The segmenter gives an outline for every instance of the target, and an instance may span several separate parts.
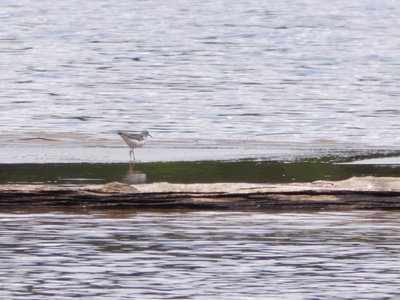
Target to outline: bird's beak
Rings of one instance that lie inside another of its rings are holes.
[[[150,134],[149,135],[150,137],[154,137]]]

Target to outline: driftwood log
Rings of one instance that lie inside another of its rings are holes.
[[[384,177],[355,177],[344,181],[319,181],[308,183],[270,184],[226,183],[204,184],[183,184],[157,183],[137,185],[128,185],[120,183],[74,187],[46,185],[0,185],[0,208],[14,208],[50,206],[54,207],[67,206],[91,208],[113,208],[118,209],[125,208],[148,209],[198,209],[253,210],[278,209],[400,209],[400,178]]]

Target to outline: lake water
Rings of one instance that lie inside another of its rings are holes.
[[[294,1],[222,1],[117,1],[108,0],[90,1],[67,0],[56,4],[52,1],[10,1],[3,1],[0,13],[0,56],[1,62],[0,123],[3,134],[19,135],[44,132],[63,133],[82,133],[105,138],[113,137],[116,130],[140,130],[147,127],[158,138],[239,139],[244,137],[256,140],[288,142],[311,142],[319,139],[384,146],[400,146],[399,91],[399,26],[400,2],[396,1]]]
[[[19,212],[0,212],[0,219],[0,297],[4,299],[70,299],[74,298],[99,299],[394,299],[400,296],[398,285],[400,263],[398,257],[399,238],[399,212],[370,212],[366,211],[298,213],[231,212],[172,212],[168,213],[135,211],[115,212],[56,211],[50,212],[21,211]]]

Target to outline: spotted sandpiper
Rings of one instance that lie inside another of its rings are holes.
[[[149,132],[145,130],[138,134],[134,134],[127,132],[117,132],[129,147],[130,149],[129,156],[130,154],[130,159],[134,161],[135,160],[134,149],[135,148],[139,148],[144,146],[147,141],[147,137],[152,137],[149,133]]]

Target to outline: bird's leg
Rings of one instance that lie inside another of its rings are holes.
[[[132,148],[133,161],[135,161],[135,158],[134,149]]]
[[[133,148],[130,148],[129,155],[131,163],[133,160]]]

